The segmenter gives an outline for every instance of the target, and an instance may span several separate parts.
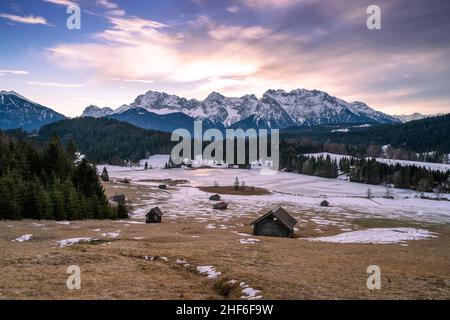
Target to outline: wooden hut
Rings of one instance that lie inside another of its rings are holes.
[[[115,195],[110,198],[111,201],[118,203],[124,203],[126,200],[126,196],[121,194],[119,195]]]
[[[228,205],[226,202],[220,202],[213,205],[214,210],[215,209],[220,210],[226,210]]]
[[[209,200],[216,201],[220,201],[221,199],[220,195],[216,194],[211,196],[210,195]]]
[[[284,237],[292,237],[294,232],[294,227],[298,222],[286,211],[281,207],[274,211],[272,210],[267,213],[250,224],[254,226],[253,233],[255,235],[261,236]]]
[[[161,223],[163,214],[159,207],[154,207],[156,208],[152,208],[146,215],[146,223]]]
[[[329,202],[327,200],[323,200],[320,205],[323,207],[328,207],[329,206]]]

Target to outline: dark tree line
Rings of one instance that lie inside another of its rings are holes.
[[[391,184],[398,188],[411,189],[423,192],[429,192],[433,191],[446,192],[450,191],[450,171],[444,172],[437,171],[415,166],[401,166],[400,164],[392,165],[378,162],[376,159],[368,159],[342,158],[339,162],[339,166],[340,170],[348,174],[351,181],[377,185],[382,184]]]
[[[280,167],[287,171],[302,174],[322,177],[327,178],[336,178],[338,175],[338,166],[336,161],[331,159],[332,158],[328,155],[325,157],[322,156],[318,157],[311,157],[305,156],[299,155],[301,156],[287,157],[281,157],[280,162]]]
[[[39,219],[71,220],[86,219],[104,219],[127,218],[127,213],[122,208],[118,209],[110,207],[102,186],[98,178],[96,168],[85,160],[76,161],[75,148],[73,141],[68,144],[64,149],[57,136],[53,136],[45,147],[38,146],[32,141],[28,139],[18,139],[8,136],[0,131],[0,219],[20,219],[24,218]]]

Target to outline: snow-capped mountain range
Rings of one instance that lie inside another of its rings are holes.
[[[403,115],[394,115],[394,117],[398,118],[400,121],[404,123],[412,121],[419,120],[427,118],[439,116],[443,115],[442,113],[429,115],[425,115],[420,113],[412,113],[414,114],[407,115],[401,114]]]
[[[120,114],[132,109],[143,109],[155,114],[162,115],[181,112],[197,120],[207,120],[220,126],[231,127],[285,128],[290,126],[315,125],[330,123],[388,123],[399,122],[399,119],[375,110],[361,102],[354,102],[350,103],[321,91],[313,90],[298,89],[288,92],[281,90],[269,90],[259,99],[254,95],[246,95],[240,98],[232,97],[226,97],[216,92],[211,93],[205,100],[188,99],[159,92],[151,91],[137,97],[134,102],[128,105],[123,105],[114,111],[109,108],[100,108],[93,106],[87,107],[82,116],[97,117],[102,117]]]
[[[188,99],[169,94],[151,91],[137,97],[134,102],[128,105],[123,105],[115,110],[108,108],[99,108],[92,105],[86,108],[82,116],[89,117],[108,117],[127,122],[140,127],[170,132],[177,128],[192,129],[194,120],[203,120],[204,128],[215,127],[221,129],[229,127],[246,129],[251,128],[284,128],[296,126],[310,126],[324,124],[351,124],[388,123],[401,122],[398,118],[376,111],[362,102],[354,102],[350,103],[321,91],[313,90],[298,89],[290,92],[279,90],[268,90],[260,99],[253,95],[245,95],[239,98],[233,97],[226,97],[216,92],[211,93],[205,100]],[[45,125],[67,117],[30,100],[13,91],[0,91],[0,129],[20,128],[30,131]]]
[[[8,129],[21,128],[25,130],[31,131],[35,129],[38,129],[42,126],[66,118],[65,116],[32,101],[13,91],[0,91],[0,129]]]

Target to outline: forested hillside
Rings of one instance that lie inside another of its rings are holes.
[[[135,162],[152,154],[159,154],[157,153],[170,154],[173,144],[170,140],[170,134],[136,127],[130,124],[112,119],[99,118],[78,118],[74,119],[60,121],[43,127],[39,132],[38,140],[42,142],[50,141],[49,140],[55,132],[61,138],[61,142],[65,145],[73,138],[80,152],[88,157],[89,160],[98,163],[116,164],[121,165],[127,160]]]
[[[20,219],[24,218],[65,220],[90,219],[127,218],[126,212],[110,208],[102,186],[99,181],[95,167],[85,160],[76,161],[74,143],[69,143],[67,149],[63,148],[57,136],[52,137],[49,144],[44,147],[39,147],[29,139],[23,140],[8,136],[0,131],[0,219]]]
[[[352,127],[347,125],[333,126],[328,125],[313,127],[304,127],[290,128],[282,131],[282,137],[286,139],[303,138],[307,137],[319,143],[328,142],[338,143],[356,146],[385,145],[389,144],[394,147],[416,152],[418,153],[434,151],[439,151],[445,153],[450,153],[450,137],[450,114],[423,119],[400,124],[373,125],[369,127],[362,127],[358,126]]]

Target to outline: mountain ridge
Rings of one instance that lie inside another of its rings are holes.
[[[34,102],[14,91],[8,91],[2,90],[0,93],[0,129],[10,129],[21,128],[25,130],[30,131],[37,129],[47,124],[61,120],[66,119],[65,116],[49,108]]]
[[[230,128],[281,129],[297,126],[310,126],[339,123],[357,124],[374,123],[382,124],[387,123],[399,123],[399,119],[375,110],[362,102],[347,102],[322,91],[316,90],[296,89],[289,92],[280,89],[276,90],[268,90],[259,98],[252,94],[247,94],[241,97],[227,97],[217,92],[212,92],[205,100],[189,99],[161,92],[151,91],[138,96],[130,105],[123,105],[115,110],[111,108],[100,108],[94,105],[88,106],[84,111],[82,117],[92,117],[97,118],[108,117],[128,122],[144,128],[166,131],[172,131],[177,128],[192,128],[193,121],[200,120],[204,122],[204,128]],[[0,129],[22,128],[29,131],[36,130],[46,124],[67,118],[51,109],[34,102],[13,91],[1,91],[0,102]]]
[[[431,114],[424,114],[416,112],[411,114],[394,115],[394,116],[404,123],[412,121],[424,119],[432,117],[438,117],[444,115],[443,113]]]
[[[197,120],[203,120],[207,119],[214,123],[220,124],[226,127],[234,127],[238,123],[244,121],[250,125],[258,127],[277,128],[285,128],[297,125],[316,125],[328,123],[390,123],[401,122],[396,118],[373,109],[363,102],[347,102],[322,91],[316,90],[296,89],[289,92],[280,89],[276,90],[267,90],[259,100],[254,94],[248,94],[241,97],[227,97],[217,92],[213,92],[202,101],[195,99],[187,99],[179,96],[151,90],[144,94],[140,95],[130,105],[123,105],[111,113],[111,108],[85,109],[82,116],[88,116],[95,117],[103,113],[109,116],[122,113],[132,109],[140,108],[156,114],[163,115],[179,112],[183,113]]]

